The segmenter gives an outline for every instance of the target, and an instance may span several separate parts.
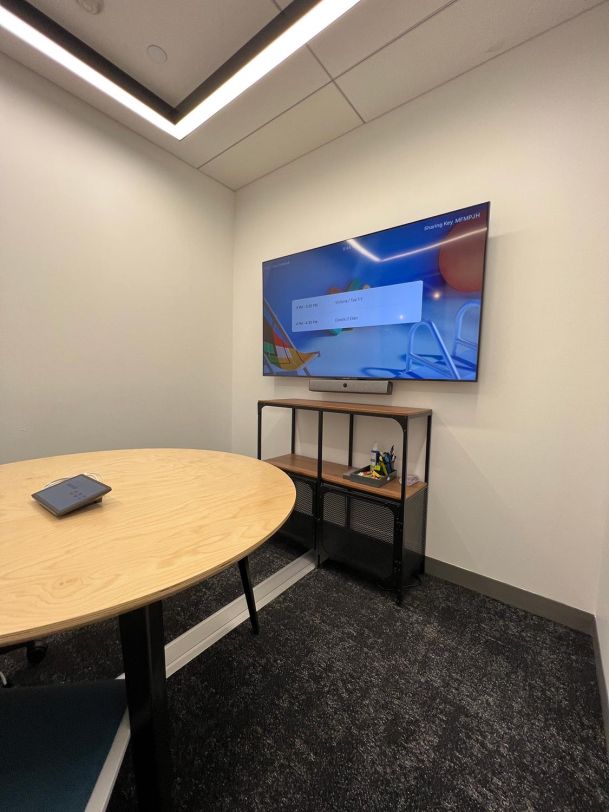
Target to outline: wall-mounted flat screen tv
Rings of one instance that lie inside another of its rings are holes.
[[[486,202],[418,221],[263,262],[263,369],[264,375],[362,379],[399,379],[477,381],[486,246],[490,203]]]

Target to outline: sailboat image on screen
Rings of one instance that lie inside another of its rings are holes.
[[[306,364],[318,357],[320,352],[300,352],[295,346],[266,300],[264,298],[263,303],[263,355],[265,365],[272,374],[300,372],[304,375],[310,375]]]

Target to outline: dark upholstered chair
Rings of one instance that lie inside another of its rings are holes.
[[[108,754],[126,708],[124,681],[120,679],[39,687],[20,687],[0,689],[0,809],[24,812],[83,812]]]

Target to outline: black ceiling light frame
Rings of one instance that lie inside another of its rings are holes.
[[[171,105],[63,27],[25,0],[0,0],[0,5],[50,39],[84,63],[146,105],[172,124],[176,124],[315,6],[320,0],[294,0],[259,31],[235,53],[176,106]]]

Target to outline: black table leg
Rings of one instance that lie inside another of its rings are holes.
[[[149,812],[164,812],[171,808],[171,767],[170,758],[162,603],[159,601],[148,606],[121,615],[119,621],[124,663],[127,699],[129,710],[131,734],[131,748],[139,809]]]
[[[259,634],[259,627],[256,604],[250,577],[248,556],[238,562],[242,583],[249,612],[253,634]]]

